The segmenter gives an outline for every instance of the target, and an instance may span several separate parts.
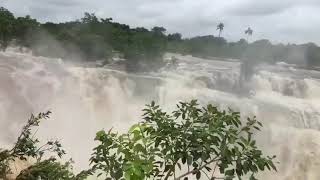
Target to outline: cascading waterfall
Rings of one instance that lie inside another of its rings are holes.
[[[142,108],[153,99],[167,110],[172,110],[177,102],[183,100],[198,99],[202,103],[213,103],[222,108],[230,107],[241,112],[243,116],[255,116],[264,123],[263,131],[257,136],[260,146],[269,154],[274,154],[278,156],[279,164],[279,172],[261,174],[261,179],[302,180],[300,179],[316,180],[320,179],[320,82],[320,72],[297,69],[291,66],[276,65],[259,67],[249,82],[245,82],[246,94],[239,93],[236,88],[239,84],[240,71],[240,63],[234,60],[224,61],[205,60],[188,56],[174,55],[179,59],[177,68],[173,70],[165,69],[157,73],[152,73],[141,75],[136,75],[104,68],[87,68],[66,64],[62,60],[40,57],[35,57],[30,54],[21,54],[10,50],[0,55],[0,147],[5,147],[14,142],[19,130],[31,113],[36,113],[49,110],[53,112],[51,119],[42,123],[37,134],[43,141],[52,138],[59,138],[69,155],[76,162],[74,170],[78,171],[87,167],[91,151],[94,146],[93,140],[96,130],[113,128],[119,131],[125,131],[131,125],[139,120]]]

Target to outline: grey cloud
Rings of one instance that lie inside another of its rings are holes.
[[[58,7],[73,7],[78,6],[82,4],[83,4],[83,3],[76,0],[66,0],[68,1],[64,0],[49,0],[47,1],[48,5],[52,5]]]
[[[292,2],[289,2],[285,0],[281,1],[254,1],[250,0],[242,3],[237,4],[237,6],[231,7],[228,11],[231,15],[240,16],[260,16],[269,15],[282,12],[287,9],[292,7]]]
[[[225,29],[222,35],[229,40],[236,41],[244,36],[244,30],[249,26],[254,29],[254,39],[265,38],[273,40],[275,42],[281,41],[286,42],[299,42],[314,41],[320,44],[320,37],[317,35],[320,30],[320,0],[229,0],[225,1],[213,0],[160,0],[156,1],[146,0],[49,0],[0,0],[0,5],[4,6],[19,16],[29,14],[43,22],[46,21],[67,21],[81,18],[84,12],[95,12],[98,17],[111,17],[116,21],[128,24],[134,27],[141,26],[149,28],[156,26],[163,26],[167,29],[169,33],[176,32],[180,32],[186,37],[198,35],[213,34],[217,35],[216,26],[219,22],[225,22]]]
[[[320,1],[316,0],[271,0],[267,1],[267,0],[263,1],[259,0],[243,0],[235,4],[237,5],[232,7],[227,11],[233,15],[242,16],[263,16],[281,13],[289,9],[301,6],[320,6]]]
[[[232,14],[234,15],[243,16],[261,16],[268,15],[281,12],[287,8],[289,7],[282,7],[282,8],[271,6],[254,6],[250,7],[240,8],[233,10]]]

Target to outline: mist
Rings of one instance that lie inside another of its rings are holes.
[[[262,133],[257,137],[259,145],[267,152],[279,156],[279,172],[261,174],[261,179],[275,178],[280,179],[319,179],[319,155],[317,150],[320,145],[318,140],[320,124],[318,120],[320,116],[318,99],[320,98],[320,82],[316,78],[320,78],[320,73],[316,71],[311,71],[278,65],[261,66],[248,83],[248,87],[252,93],[247,96],[239,96],[232,88],[237,83],[240,76],[240,62],[208,60],[175,54],[166,54],[170,57],[175,56],[178,60],[178,65],[176,69],[164,69],[156,73],[137,75],[105,68],[90,68],[68,65],[62,60],[42,57],[36,57],[30,54],[19,53],[16,49],[9,49],[1,54],[1,84],[6,84],[0,90],[1,104],[1,145],[5,147],[14,142],[19,130],[31,113],[36,113],[51,110],[53,114],[50,120],[43,122],[37,131],[37,135],[44,141],[49,139],[56,138],[60,140],[68,153],[67,158],[72,157],[75,162],[75,172],[87,168],[91,150],[95,145],[93,139],[97,131],[103,129],[113,129],[123,132],[127,130],[129,126],[140,120],[142,107],[153,99],[168,111],[172,110],[177,102],[197,98],[202,104],[213,103],[223,108],[230,107],[241,112],[243,117],[255,115],[263,122],[264,126]],[[297,75],[307,73],[311,78]]]

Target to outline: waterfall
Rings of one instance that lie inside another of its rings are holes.
[[[166,110],[172,111],[178,101],[194,99],[199,99],[200,103],[213,103],[222,108],[230,107],[241,112],[243,117],[255,115],[264,125],[263,131],[257,135],[258,143],[266,153],[278,155],[279,163],[279,172],[265,173],[261,174],[261,179],[281,179],[285,180],[300,179],[316,180],[320,179],[320,81],[320,72],[297,69],[279,64],[258,67],[255,73],[246,84],[248,92],[245,96],[238,94],[235,88],[239,82],[241,63],[235,60],[222,61],[206,60],[189,56],[174,55],[178,58],[178,64],[176,69],[163,69],[157,73],[139,74],[132,74],[105,68],[89,68],[73,65],[62,60],[42,57],[36,57],[29,53],[18,53],[13,50],[0,53],[0,147],[8,147],[15,141],[20,129],[31,114],[49,110],[53,112],[51,119],[43,122],[36,134],[44,141],[53,138],[60,139],[68,154],[75,162],[75,170],[78,171],[88,166],[88,162],[94,143],[95,132],[102,129],[114,129],[121,132],[125,131],[134,123],[140,121],[141,109],[153,99]]]

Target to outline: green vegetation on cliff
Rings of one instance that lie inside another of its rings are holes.
[[[315,43],[309,43],[300,45],[292,44],[271,44],[269,40],[263,39],[248,44],[249,36],[254,35],[254,31],[249,27],[247,30],[243,30],[244,37],[247,36],[247,40],[241,39],[237,42],[227,42],[224,38],[219,36],[226,27],[223,23],[218,24],[219,38],[211,35],[205,36],[200,36],[189,38],[183,38],[180,33],[167,34],[165,28],[161,27],[155,27],[150,30],[141,27],[133,28],[125,24],[121,24],[113,21],[112,18],[98,18],[95,14],[85,13],[83,18],[79,20],[61,23],[51,23],[53,22],[40,23],[29,16],[16,18],[11,12],[4,8],[0,8],[0,42],[2,50],[6,49],[9,43],[13,41],[20,46],[31,48],[34,54],[37,55],[69,59],[90,61],[103,60],[107,63],[114,54],[121,54],[126,61],[127,68],[130,70],[149,70],[156,69],[164,65],[162,56],[166,52],[173,52],[209,58],[211,57],[230,58],[248,60],[253,63],[258,63],[262,62],[271,63],[282,61],[310,67],[316,66],[320,66],[320,49]]]

